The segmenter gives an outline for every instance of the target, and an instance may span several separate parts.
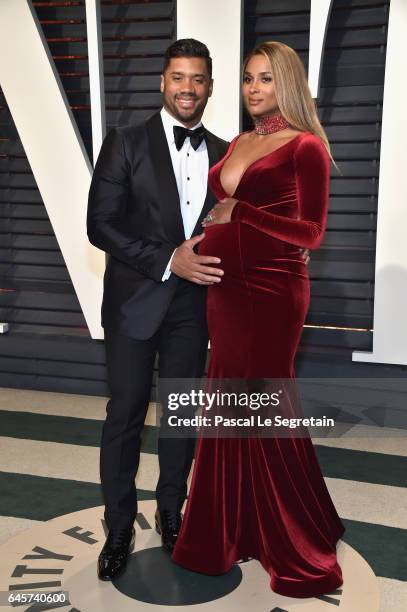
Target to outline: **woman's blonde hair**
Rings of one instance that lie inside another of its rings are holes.
[[[258,45],[245,59],[243,67],[243,75],[250,59],[255,55],[263,55],[270,63],[272,75],[274,80],[276,97],[279,109],[284,118],[289,122],[292,127],[300,131],[308,131],[319,137],[324,144],[332,161],[333,160],[328,139],[317,115],[315,103],[310,92],[304,67],[300,58],[294,49],[280,42],[270,41]]]

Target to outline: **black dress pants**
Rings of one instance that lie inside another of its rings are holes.
[[[109,529],[127,527],[133,524],[137,511],[137,494],[134,482],[140,460],[140,435],[143,428],[151,392],[155,359],[158,352],[158,372],[160,378],[194,378],[203,376],[205,366],[208,340],[205,313],[205,294],[189,283],[180,279],[173,299],[162,324],[157,332],[148,340],[137,340],[105,329],[105,340],[108,380],[111,396],[107,406],[107,415],[103,428],[100,459],[100,473],[105,506],[105,519]],[[158,442],[160,474],[156,490],[157,503],[160,510],[179,511],[184,502],[187,492],[187,481],[194,454],[195,439],[168,438],[162,437]]]

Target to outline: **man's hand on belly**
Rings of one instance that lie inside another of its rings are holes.
[[[212,268],[209,264],[218,264],[222,261],[218,257],[204,256],[197,255],[192,248],[199,243],[205,237],[205,233],[200,235],[184,241],[175,251],[172,260],[170,269],[175,274],[182,278],[200,285],[212,285],[220,282],[221,276],[225,273],[219,268]]]
[[[302,256],[303,260],[307,266],[310,260],[310,250],[305,248],[306,249],[302,249]]]

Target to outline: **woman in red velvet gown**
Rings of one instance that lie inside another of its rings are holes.
[[[220,283],[209,287],[207,310],[211,349],[208,377],[214,379],[294,378],[293,363],[309,304],[309,281],[302,249],[314,249],[320,244],[326,224],[330,164],[329,145],[317,117],[301,61],[293,50],[280,43],[263,43],[251,53],[244,66],[243,96],[245,104],[254,121],[255,130],[239,135],[233,140],[225,157],[210,170],[209,185],[220,201],[205,220],[205,235],[199,253],[219,256],[224,274]],[[310,437],[261,438],[200,438],[198,444],[189,500],[172,559],[190,570],[215,575],[227,572],[240,558],[251,557],[259,560],[271,578],[270,586],[275,592],[292,597],[310,597],[331,592],[342,584],[342,574],[336,558],[336,543],[345,531],[325,485]]]

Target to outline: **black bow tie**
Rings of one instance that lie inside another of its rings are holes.
[[[176,146],[178,151],[181,149],[186,138],[188,137],[190,138],[191,146],[196,150],[197,150],[204,138],[206,132],[205,127],[201,126],[193,130],[188,129],[181,126],[173,126],[174,136]]]

